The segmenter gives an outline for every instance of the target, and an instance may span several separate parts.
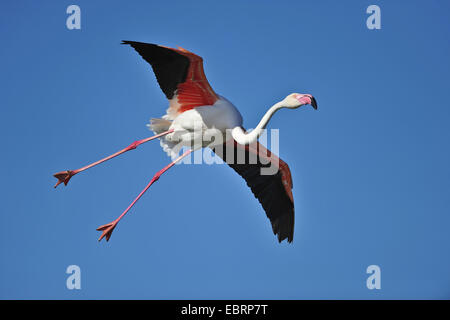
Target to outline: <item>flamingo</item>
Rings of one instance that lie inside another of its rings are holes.
[[[154,44],[131,41],[122,41],[122,44],[129,45],[151,66],[161,89],[169,101],[167,112],[162,118],[152,118],[148,127],[156,134],[144,139],[135,141],[125,148],[105,158],[76,170],[66,170],[53,174],[58,180],[54,187],[62,183],[66,185],[73,176],[90,168],[136,148],[142,144],[155,139],[160,139],[161,146],[172,158],[172,162],[156,173],[150,181],[129,206],[114,221],[96,228],[102,232],[98,242],[105,238],[108,242],[117,224],[160,176],[195,150],[209,147],[243,178],[261,204],[271,223],[273,232],[281,243],[286,238],[289,244],[293,241],[294,229],[294,201],[292,191],[292,180],[289,166],[260,144],[258,140],[274,113],[283,108],[295,109],[305,105],[310,105],[317,110],[316,98],[309,94],[292,93],[269,108],[255,128],[249,132],[244,129],[242,117],[239,111],[230,101],[214,92],[205,76],[203,68],[203,58],[180,47],[176,49]],[[268,165],[276,165],[276,174],[263,175],[261,170]],[[187,150],[179,156],[176,152],[176,146],[184,146]],[[239,153],[244,156],[244,161],[235,161]],[[211,136],[224,138],[209,142]],[[256,157],[256,161],[250,161],[251,157]]]

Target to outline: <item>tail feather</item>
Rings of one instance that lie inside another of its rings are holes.
[[[159,134],[163,132],[168,131],[172,123],[172,121],[166,119],[156,118],[152,118],[147,126],[148,126],[150,130],[154,132],[155,134]],[[172,160],[176,159],[179,155],[173,148],[177,145],[174,143],[166,140],[164,135],[163,137],[158,138],[160,139],[160,144],[164,152],[166,152],[168,156],[172,158]]]
[[[169,120],[158,118],[153,118],[151,119],[150,120],[150,124],[148,124],[148,126],[155,134],[159,134],[163,132],[168,131],[170,126],[172,122]]]

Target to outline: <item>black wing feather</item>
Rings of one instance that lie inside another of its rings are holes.
[[[185,82],[190,64],[189,58],[171,49],[163,47],[158,45],[132,41],[122,41],[122,44],[127,44],[133,47],[139,54],[146,61],[151,65],[161,89],[169,100],[172,99],[179,84]]]
[[[244,164],[237,163],[237,156],[238,152],[236,148],[236,143],[233,145],[224,144],[221,148],[214,149],[214,152],[223,159],[233,169],[243,178],[261,204],[271,222],[273,231],[277,236],[279,242],[287,239],[290,244],[293,240],[294,226],[294,205],[289,197],[283,184],[281,171],[279,170],[275,175],[261,175],[261,168],[270,166],[270,164],[263,164],[258,156],[255,164],[249,164],[250,153],[245,149],[245,160]],[[234,148],[234,157],[227,157],[227,148]]]

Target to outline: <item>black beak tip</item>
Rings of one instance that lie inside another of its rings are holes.
[[[311,99],[311,104],[313,108],[317,110],[317,103],[315,98],[313,96]]]

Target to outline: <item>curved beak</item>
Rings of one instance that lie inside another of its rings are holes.
[[[311,97],[311,104],[313,108],[317,110],[317,103],[315,98],[313,97]]]

